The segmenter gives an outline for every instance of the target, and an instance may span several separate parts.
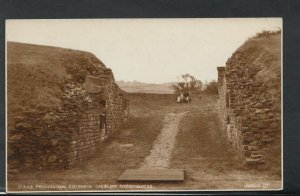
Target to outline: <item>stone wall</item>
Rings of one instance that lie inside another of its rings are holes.
[[[219,113],[223,128],[227,133],[229,139],[237,153],[245,163],[250,164],[266,163],[266,156],[275,145],[280,145],[281,121],[281,113],[278,109],[278,104],[270,94],[268,89],[262,80],[258,79],[256,76],[263,66],[249,58],[249,53],[237,51],[232,56],[227,62],[225,67],[218,67],[218,82],[219,104]]]
[[[96,151],[96,146],[103,141],[128,118],[128,109],[129,103],[125,92],[121,91],[115,82],[111,70],[106,68],[96,76],[86,76],[85,83],[82,84],[71,80],[67,82],[63,88],[62,103],[61,107],[57,108],[49,108],[45,111],[40,111],[24,112],[22,117],[16,118],[16,125],[14,129],[8,131],[9,135],[8,140],[8,160],[9,172],[13,173],[25,168],[45,169],[48,168],[67,168],[82,160],[92,155]]]

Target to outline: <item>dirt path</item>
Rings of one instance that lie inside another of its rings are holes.
[[[171,157],[171,154],[175,144],[176,137],[178,130],[178,125],[180,121],[187,112],[182,112],[180,113],[169,113],[164,117],[163,126],[161,132],[156,140],[149,156],[145,158],[145,159],[141,167],[141,169],[159,169],[168,168]]]

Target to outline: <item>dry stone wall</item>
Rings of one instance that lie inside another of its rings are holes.
[[[16,119],[16,125],[14,129],[8,131],[9,135],[8,144],[8,160],[9,172],[16,173],[21,169],[30,168],[40,169],[53,168],[68,168],[78,162],[85,159],[94,153],[97,145],[103,141],[128,118],[129,108],[129,103],[125,92],[121,91],[115,83],[111,70],[106,68],[96,76],[86,76],[85,83],[80,83],[72,81],[66,82],[63,90],[62,100],[63,104],[58,108],[49,108],[48,110],[39,112],[35,111],[29,112],[24,112],[23,116]]]
[[[273,106],[277,104],[268,91],[263,82],[255,77],[260,70],[262,66],[249,57],[247,53],[238,51],[237,50],[227,62],[225,67],[218,67],[218,82],[219,104],[219,113],[223,128],[227,133],[229,139],[237,153],[247,164],[259,164],[267,162],[265,158],[273,145],[280,145],[281,121],[280,111]]]

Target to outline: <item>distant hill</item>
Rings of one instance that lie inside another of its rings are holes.
[[[117,81],[118,86],[123,90],[130,93],[146,93],[165,94],[173,94],[174,90],[171,88],[171,84],[170,83],[156,84],[149,83],[135,82],[131,82]]]

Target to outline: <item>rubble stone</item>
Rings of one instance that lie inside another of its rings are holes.
[[[241,159],[248,164],[261,163],[265,162],[265,156],[268,151],[272,147],[271,143],[280,136],[281,123],[280,118],[281,112],[273,99],[271,99],[272,95],[268,94],[268,89],[256,76],[263,66],[249,60],[249,54],[240,51],[235,53],[228,60],[225,67],[217,67],[218,75],[219,115],[223,129],[226,130],[227,135],[235,150]]]
[[[71,79],[66,82],[62,90],[62,105],[58,108],[48,108],[46,112],[33,111],[24,111],[22,118],[18,118],[18,122],[13,130],[9,130],[8,149],[9,154],[8,159],[8,169],[13,171],[17,169],[32,168],[41,170],[51,168],[68,168],[80,161],[84,160],[92,155],[95,151],[97,145],[101,143],[128,118],[129,108],[129,102],[126,97],[126,93],[121,90],[115,82],[113,74],[111,70],[103,67],[93,74],[96,76],[86,75],[85,83],[77,82]]]

